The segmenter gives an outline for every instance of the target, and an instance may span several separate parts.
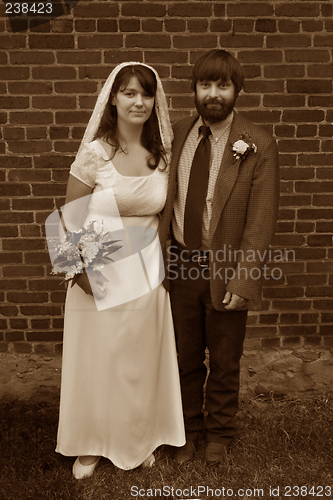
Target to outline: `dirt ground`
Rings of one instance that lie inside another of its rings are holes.
[[[61,364],[61,357],[49,358],[45,356],[31,355],[0,354],[0,402],[7,401],[22,401],[45,402],[52,405],[58,406],[59,402],[60,388]]]
[[[333,350],[321,348],[311,348],[302,347],[294,350],[284,350],[245,351],[241,363],[241,386],[240,395],[250,397],[255,397],[260,394],[273,394],[283,395],[313,392],[318,393],[331,392],[333,385]],[[30,355],[24,354],[17,355],[12,353],[0,354],[0,403],[6,401],[30,401],[36,403],[44,402],[59,407],[61,368],[62,356],[49,357],[35,354]]]

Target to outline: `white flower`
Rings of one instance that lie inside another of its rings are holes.
[[[79,243],[82,245],[88,245],[92,243],[96,243],[97,238],[98,238],[96,234],[94,233],[85,233],[80,239]]]
[[[86,245],[82,246],[82,255],[84,259],[88,261],[88,263],[92,262],[92,261],[96,256],[98,254],[99,250],[100,249],[98,244],[94,242],[93,242]]]
[[[95,232],[98,234],[102,233],[103,231],[103,222],[97,221],[93,221],[94,225],[93,227]]]
[[[248,144],[242,140],[237,140],[233,145],[233,152],[234,150],[237,155],[242,155],[246,152],[249,147],[249,144]]]
[[[65,254],[69,252],[72,252],[74,248],[71,242],[66,240],[67,241],[61,242],[61,244],[57,246],[58,253],[61,255],[61,254]]]
[[[241,138],[232,145],[233,150],[232,148],[234,159],[234,163],[238,160],[245,160],[249,154],[251,152],[256,153],[257,149],[256,145],[252,142],[250,137],[248,133],[243,133],[242,135],[241,133]]]
[[[94,271],[100,271],[104,268],[104,264],[100,263],[102,264],[93,264],[93,266],[92,266]]]

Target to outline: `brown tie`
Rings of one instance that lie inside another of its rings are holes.
[[[200,248],[202,241],[203,212],[206,200],[208,186],[211,145],[209,139],[211,132],[210,128],[204,125],[199,127],[199,133],[202,133],[203,137],[199,143],[195,152],[191,168],[185,207],[184,222],[184,240],[186,247],[190,250],[194,250]]]

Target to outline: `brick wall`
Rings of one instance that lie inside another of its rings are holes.
[[[63,203],[68,172],[101,86],[115,64],[128,60],[138,60],[153,65],[161,76],[169,101],[172,120],[182,117],[194,110],[188,81],[193,63],[202,52],[214,48],[225,48],[233,52],[243,64],[247,80],[245,90],[238,99],[237,108],[275,134],[281,154],[281,211],[273,250],[284,250],[283,275],[266,279],[263,291],[263,310],[250,314],[247,347],[293,347],[303,345],[333,347],[333,147],[332,47],[333,43],[332,1],[328,0],[276,1],[144,0],[140,1],[80,0],[72,11],[48,23],[33,27],[22,26],[22,31],[12,33],[4,4],[0,3],[0,66],[0,122],[1,130],[0,153],[1,210],[0,227],[2,241],[0,286],[0,352],[52,354],[61,352],[63,313],[65,290],[58,278],[50,276],[50,267],[44,234],[44,222],[48,214]]]

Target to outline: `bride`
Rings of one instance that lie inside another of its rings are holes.
[[[185,440],[175,343],[169,296],[161,283],[160,266],[152,266],[152,258],[144,258],[148,234],[157,234],[159,215],[164,206],[167,189],[172,134],[165,97],[160,79],[154,69],[142,63],[131,62],[121,64],[112,71],[99,96],[76,158],[71,167],[63,213],[67,229],[80,228],[89,221],[100,221],[105,231],[114,231],[115,211],[125,236],[121,242],[122,248],[113,254],[115,262],[108,265],[102,273],[82,274],[74,286],[68,288],[65,311],[62,378],[58,435],[56,451],[64,455],[78,457],[73,466],[73,476],[78,479],[92,475],[101,457],[109,458],[118,468],[131,469],[143,464],[151,466],[154,461],[153,451],[161,445],[183,446]],[[158,240],[150,237],[149,242],[154,246],[153,260],[160,255]],[[76,209],[82,200],[89,200],[85,211]]]

